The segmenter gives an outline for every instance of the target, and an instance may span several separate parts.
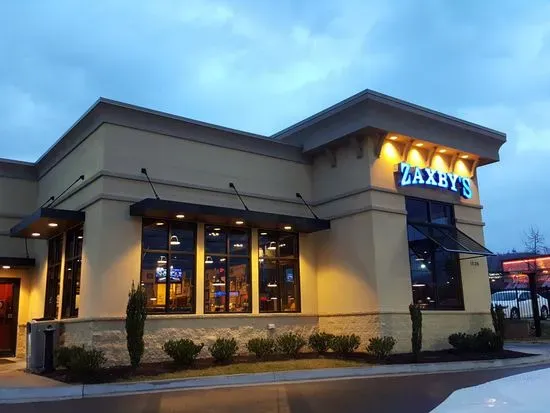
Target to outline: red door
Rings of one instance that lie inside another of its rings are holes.
[[[17,323],[17,317],[19,290],[19,279],[0,279],[0,356],[14,356],[16,349]]]

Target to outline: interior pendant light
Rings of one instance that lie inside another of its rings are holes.
[[[156,262],[160,265],[163,265],[167,263],[167,259],[166,256],[160,256],[159,260]]]
[[[275,288],[277,287],[277,283],[274,281],[270,281],[267,285],[267,287],[271,288]]]
[[[180,242],[177,236],[176,235],[172,235],[170,238],[170,245],[180,245]]]
[[[218,276],[216,276],[214,282],[211,284],[214,286],[219,286],[217,287],[225,286],[225,282]]]
[[[213,260],[211,256],[206,256],[205,263],[206,264],[213,264]]]
[[[276,244],[276,242],[272,241],[271,241],[268,246],[267,249],[270,250],[275,250],[277,249]]]

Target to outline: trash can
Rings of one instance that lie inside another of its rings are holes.
[[[46,338],[49,333],[49,344],[51,348],[51,355],[53,356],[53,352],[58,343],[59,335],[59,329],[55,320],[53,319],[46,319],[34,319],[30,322],[27,323],[27,335],[26,358],[26,369],[32,372],[43,372],[46,367]],[[51,360],[52,366],[47,366],[53,368],[53,358]]]

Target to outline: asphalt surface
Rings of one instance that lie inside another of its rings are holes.
[[[480,384],[503,377],[543,368],[550,368],[550,364],[533,367],[511,368],[455,373],[446,373],[325,381],[276,385],[181,391],[114,397],[93,398],[52,402],[11,405],[0,405],[0,413],[124,413],[177,413],[181,412],[252,413],[318,413],[341,412],[351,413],[360,412],[396,412],[419,413],[428,412],[441,403],[455,390]]]

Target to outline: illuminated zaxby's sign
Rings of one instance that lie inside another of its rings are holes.
[[[472,193],[471,182],[469,178],[459,176],[453,173],[444,172],[429,168],[412,167],[409,163],[401,162],[397,166],[398,185],[402,187],[411,186],[423,186],[435,188],[440,188],[461,194],[459,195],[468,200],[472,198]]]

